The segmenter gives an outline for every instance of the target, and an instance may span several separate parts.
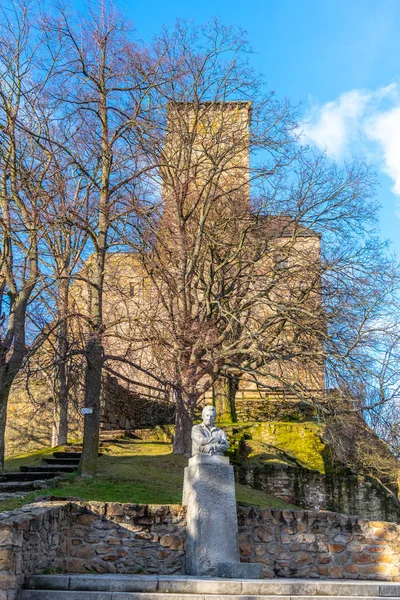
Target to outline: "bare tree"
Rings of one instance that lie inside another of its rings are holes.
[[[71,286],[79,276],[81,261],[87,245],[87,232],[76,226],[75,217],[78,213],[83,219],[88,211],[88,190],[82,185],[82,177],[76,177],[71,169],[60,160],[59,154],[55,153],[52,168],[50,184],[47,188],[47,202],[42,214],[43,226],[42,246],[39,258],[41,265],[41,287],[38,296],[47,313],[47,327],[40,326],[35,342],[37,346],[41,346],[40,356],[35,357],[37,363],[36,368],[46,372],[53,391],[54,403],[54,418],[52,438],[52,446],[67,444],[68,428],[68,410],[70,390],[75,388],[73,379],[76,375],[74,364],[74,356],[82,347],[80,336],[76,339],[74,324],[81,316],[71,301]]]
[[[398,268],[385,254],[385,249],[373,233],[376,222],[375,178],[368,166],[356,162],[339,168],[325,157],[297,144],[291,108],[259,93],[262,83],[248,67],[243,36],[216,23],[202,30],[179,23],[173,33],[164,32],[157,44],[157,52],[164,57],[167,70],[176,74],[171,82],[167,77],[153,95],[154,105],[161,107],[159,125],[145,141],[144,148],[158,169],[161,198],[152,211],[142,214],[148,234],[141,245],[132,243],[142,260],[140,269],[147,292],[142,313],[133,326],[136,336],[148,349],[144,365],[158,365],[158,376],[173,387],[176,405],[175,453],[190,454],[190,428],[200,401],[222,373],[253,378],[261,390],[286,390],[318,410],[329,413],[324,381],[350,397],[351,382],[364,377],[366,365],[384,387],[379,352],[387,332],[377,321],[397,295]],[[247,98],[254,99],[249,133],[250,107]],[[354,396],[353,411],[359,410]]]
[[[64,121],[63,130],[69,135],[59,136],[53,141],[64,154],[65,159],[82,179],[82,183],[89,192],[87,215],[76,213],[73,218],[74,226],[84,232],[88,240],[85,257],[90,256],[81,274],[89,288],[85,346],[83,350],[86,358],[85,386],[85,406],[88,410],[84,420],[84,438],[80,470],[82,475],[91,476],[95,473],[98,453],[101,379],[104,357],[103,337],[105,326],[103,319],[103,295],[105,264],[107,253],[120,247],[120,238],[115,234],[116,224],[122,222],[134,208],[141,176],[148,168],[137,142],[139,132],[147,128],[149,117],[148,93],[152,85],[152,64],[146,53],[132,40],[126,25],[112,7],[103,6],[100,13],[94,8],[88,11],[86,17],[77,22],[63,10],[59,12],[57,20],[46,23],[49,36],[61,38],[64,50],[64,60],[60,61],[57,84],[51,92],[60,104],[60,117]]]
[[[39,133],[45,116],[42,101],[53,65],[52,59],[46,60],[46,48],[32,24],[37,14],[28,3],[17,3],[1,10],[0,39],[0,67],[2,74],[0,89],[0,178],[1,276],[0,293],[1,311],[0,388],[0,465],[4,460],[4,438],[7,414],[7,405],[11,386],[22,366],[27,353],[26,322],[30,299],[39,277],[38,252],[41,236],[41,210],[46,201],[45,190],[53,155],[46,149],[37,145],[33,136],[27,134],[26,129]]]

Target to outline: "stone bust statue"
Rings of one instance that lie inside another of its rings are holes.
[[[214,425],[216,417],[216,410],[214,406],[210,405],[203,408],[202,415],[203,422],[199,425],[192,426],[192,456],[201,454],[218,455],[222,455],[228,448],[228,441],[224,431]]]

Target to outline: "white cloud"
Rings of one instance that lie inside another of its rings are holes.
[[[340,159],[345,155],[352,140],[359,132],[359,127],[366,110],[367,105],[370,98],[370,94],[361,90],[354,90],[343,94],[337,100],[329,102],[320,107],[316,106],[312,109],[307,122],[304,128],[304,134],[308,142],[312,143],[318,147],[327,151],[330,156],[335,159]]]
[[[400,106],[398,106],[375,116],[371,118],[368,126],[367,135],[370,139],[378,143],[383,151],[383,157],[382,170],[387,173],[394,183],[393,190],[395,194],[400,195]]]
[[[308,114],[304,129],[305,141],[327,152],[329,156],[336,160],[340,160],[352,155],[362,155],[373,156],[380,169],[388,175],[393,181],[393,192],[400,196],[400,85],[395,82],[387,86],[373,90],[354,90],[344,93],[336,99],[320,106],[313,106]]]

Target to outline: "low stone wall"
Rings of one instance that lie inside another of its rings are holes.
[[[113,377],[106,377],[103,383],[101,406],[101,428],[104,430],[113,430],[142,428],[144,427],[151,428],[161,425],[170,424],[174,422],[175,407],[172,403],[166,401],[165,397],[160,394],[162,393],[152,392],[155,397],[148,397],[133,391],[131,391],[119,384],[117,379]]]
[[[15,600],[18,589],[22,586],[25,575],[53,572],[86,573],[84,572],[139,574],[184,574],[184,561],[185,513],[181,506],[142,505],[88,502],[48,502],[29,505],[22,509],[0,514],[0,600]],[[329,512],[297,511],[238,507],[240,561],[262,563],[265,577],[303,577],[400,581],[399,563],[400,551],[400,526],[392,523],[377,522]]]
[[[235,408],[238,422],[259,422],[282,421],[309,418],[313,416],[315,412],[310,406],[291,397],[287,398],[287,394],[280,393],[272,394],[254,391],[237,391],[235,401]]]
[[[15,600],[17,592],[21,587],[26,575],[43,573],[47,571],[81,573],[87,572],[110,573],[160,573],[164,574],[183,573],[184,553],[183,549],[185,520],[181,506],[142,505],[88,502],[89,503],[65,502],[36,503],[15,511],[0,513],[0,600]]]
[[[392,523],[368,521],[357,517],[328,512],[297,511],[249,508],[240,508],[238,513],[239,521],[239,538],[241,561],[262,563],[264,577],[298,577],[400,581],[399,561],[400,555],[400,526]]]
[[[80,573],[93,570],[98,573],[118,573],[171,574],[184,572],[184,544],[185,516],[181,506],[143,505],[89,502],[89,503],[75,504],[72,509],[72,525],[70,531],[68,554],[59,566],[64,570],[71,573]]]
[[[350,473],[346,476],[330,475],[323,475],[317,471],[280,465],[267,464],[261,467],[251,468],[247,466],[235,467],[236,481],[264,491],[287,502],[303,508],[312,510],[316,508],[342,513],[358,515],[368,519],[378,519],[384,521],[400,522],[400,512],[387,492],[371,479]]]
[[[24,580],[25,575],[40,573],[51,567],[57,567],[69,553],[69,534],[72,515],[72,504],[64,502],[52,503],[34,504],[15,511],[0,513],[0,600],[14,600]]]

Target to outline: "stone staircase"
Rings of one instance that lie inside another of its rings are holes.
[[[80,452],[54,452],[51,458],[46,458],[42,459],[42,464],[38,465],[24,465],[20,466],[20,470],[15,472],[4,472],[0,473],[0,499],[4,499],[16,495],[23,495],[32,491],[44,488],[64,473],[69,473],[75,471],[78,467],[81,455]]]
[[[0,473],[0,500],[16,497],[21,497],[32,491],[48,487],[55,479],[60,477],[66,473],[71,473],[77,470],[80,461],[82,448],[82,443],[75,443],[77,444],[64,446],[63,451],[55,451],[50,458],[42,458],[42,464],[36,465],[21,465],[18,472],[4,472]],[[109,435],[101,437],[100,444],[100,450],[105,449],[108,445],[126,434],[126,432],[118,431],[111,437]],[[99,451],[99,457],[104,454]]]
[[[132,439],[138,439],[138,437],[134,434],[134,430],[110,430],[106,431],[100,431],[99,447],[99,451],[107,450],[109,446],[116,443],[121,444],[127,444],[132,443]],[[76,442],[64,447],[64,452],[70,454],[81,453],[82,449],[82,442]],[[102,455],[100,451],[99,457]]]
[[[385,598],[400,599],[400,583],[393,583],[370,581],[298,579],[249,580],[200,578],[181,576],[108,575],[39,575],[26,577],[25,588],[19,592],[18,600],[293,600],[322,600],[328,598],[339,600],[358,600],[365,597],[370,600]]]

